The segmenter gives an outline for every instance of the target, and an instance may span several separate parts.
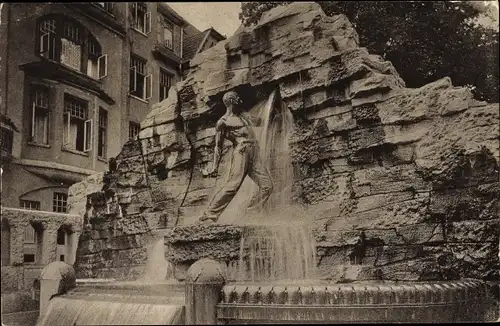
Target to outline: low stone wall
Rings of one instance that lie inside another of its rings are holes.
[[[66,226],[74,232],[78,236],[82,226],[82,217],[78,215],[28,210],[4,207],[2,209],[2,221],[8,225],[10,232],[9,238],[10,240],[10,257],[9,261],[11,266],[18,266],[23,264],[24,258],[24,233],[26,226],[31,223],[41,224],[43,230],[42,259],[39,265],[43,266],[53,261],[57,260],[56,254],[57,246],[57,231],[62,226]]]
[[[32,310],[34,311],[16,312],[17,313],[2,314],[2,321],[4,325],[36,325],[39,315],[39,310]]]
[[[2,241],[8,241],[9,257],[2,257],[2,261],[6,258],[8,265],[1,267],[1,288],[3,313],[26,311],[38,309],[38,301],[32,301],[31,296],[35,280],[39,280],[40,274],[43,267],[50,262],[58,260],[57,253],[57,231],[61,226],[65,226],[73,231],[74,239],[77,238],[81,230],[81,217],[76,215],[18,209],[5,207],[2,207],[2,227],[8,228],[8,232],[4,229],[2,233]],[[24,236],[25,228],[30,223],[35,223],[41,225],[43,230],[42,240],[38,245],[37,252],[41,253],[41,257],[37,261],[37,265],[27,264],[24,263]],[[2,242],[2,246],[7,245]],[[76,252],[76,245],[74,249]]]
[[[20,291],[13,293],[6,293],[1,295],[2,307],[2,314],[6,314],[27,311],[39,310],[39,301],[33,299],[32,291]]]

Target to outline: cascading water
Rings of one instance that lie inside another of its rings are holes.
[[[307,226],[302,223],[292,223],[282,226],[271,226],[250,228],[242,238],[240,248],[240,259],[238,263],[238,272],[235,278],[239,281],[263,281],[261,280],[283,281],[309,279],[314,277],[315,257],[315,249],[312,232]]]
[[[170,264],[165,258],[165,251],[164,236],[160,235],[151,242],[148,248],[147,256],[147,260],[145,268],[144,273],[140,281],[147,282],[154,282],[163,281],[167,278],[169,273],[172,269]]]
[[[112,284],[105,284],[98,282],[78,287],[61,296],[55,297],[51,299],[47,308],[43,315],[39,320],[38,325],[42,326],[63,325],[130,325],[134,324],[159,325],[184,324],[184,293],[177,288],[178,282],[169,282],[167,279],[172,269],[169,262],[165,258],[164,236],[160,231],[153,235],[147,248],[148,256],[144,272],[140,280],[128,282],[119,282]]]
[[[152,284],[139,286],[135,283],[120,283],[93,285],[82,285],[65,294],[51,299],[47,308],[38,321],[38,325],[42,326],[63,325],[131,325],[135,324],[152,325],[184,324],[184,300],[181,292],[177,289],[175,284]]]
[[[230,218],[230,223],[248,226],[247,231],[241,239],[240,252],[240,260],[232,278],[240,281],[281,280],[286,279],[290,280],[307,279],[314,276],[315,262],[315,247],[314,240],[307,214],[299,206],[292,203],[292,187],[294,176],[289,140],[294,126],[292,114],[279,99],[278,91],[273,91],[267,100],[257,104],[249,113],[257,116],[262,123],[260,127],[256,127],[255,131],[259,138],[260,155],[271,175],[273,182],[273,193],[263,209],[258,212],[246,213],[240,207],[247,207],[250,199],[258,187],[247,177],[237,195],[232,202],[221,219],[226,221]]]

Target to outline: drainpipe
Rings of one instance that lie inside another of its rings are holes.
[[[92,157],[92,170],[96,171],[97,158],[98,154],[98,137],[94,136],[96,135],[96,129],[98,134],[99,122],[99,107],[98,102],[96,96],[98,95],[94,95],[94,99],[93,104],[94,108],[92,125],[91,132],[92,149],[90,153],[89,154],[91,153]]]
[[[9,82],[8,84],[9,78],[9,51],[10,45],[9,47],[10,25],[10,15],[11,9],[9,4],[0,3],[0,18],[2,14],[2,9],[6,9],[6,18],[5,16],[6,32],[5,39],[7,40],[6,44],[5,53],[5,58],[2,58],[2,61],[5,62],[5,80],[4,84],[5,88],[5,94],[1,94],[4,96],[4,103],[5,108],[3,109],[5,116],[8,116],[8,92],[9,94],[8,88]]]
[[[180,46],[180,53],[181,61],[179,65],[180,79],[181,82],[183,79],[182,62],[183,64],[183,27],[181,27]]]

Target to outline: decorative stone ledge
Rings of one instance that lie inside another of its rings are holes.
[[[165,243],[167,247],[166,259],[174,263],[189,263],[202,258],[209,258],[220,261],[236,260],[239,256],[240,241],[244,228],[232,225],[222,225],[214,224],[212,225],[192,225],[184,227],[179,227],[169,230],[165,235]]]

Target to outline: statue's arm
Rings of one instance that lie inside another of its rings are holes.
[[[214,170],[217,170],[220,162],[221,154],[222,149],[224,141],[224,132],[225,124],[223,120],[219,120],[216,126],[215,144],[214,155]]]

